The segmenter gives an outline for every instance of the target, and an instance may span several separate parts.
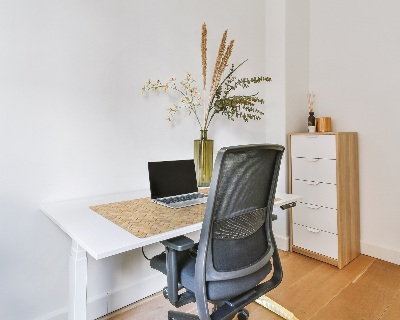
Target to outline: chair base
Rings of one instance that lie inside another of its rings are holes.
[[[170,311],[172,310],[168,311],[168,320],[200,320],[200,318],[196,315],[194,315],[177,311]]]
[[[249,312],[245,309],[243,309],[239,311],[237,315],[238,320],[248,320],[249,316]]]
[[[170,310],[169,312],[168,310],[168,320],[200,320],[199,316],[191,314],[175,311]],[[245,309],[241,309],[238,313],[237,315],[237,319],[240,320],[248,320],[249,316],[249,312]],[[228,318],[224,317],[223,320],[233,319],[234,316]]]

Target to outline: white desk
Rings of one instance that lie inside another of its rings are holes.
[[[199,223],[185,227],[160,234],[144,238],[139,238],[124,230],[90,209],[89,206],[140,198],[149,197],[149,191],[139,191],[134,192],[104,196],[46,204],[41,207],[41,211],[46,215],[67,234],[71,237],[72,241],[69,266],[69,309],[68,316],[69,320],[79,320],[86,319],[86,308],[87,300],[86,296],[87,284],[87,253],[97,260],[155,243],[181,235],[200,230],[202,223]],[[275,202],[275,207],[297,201],[302,197],[294,195],[277,193],[276,196],[282,200]]]

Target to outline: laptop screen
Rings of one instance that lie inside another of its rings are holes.
[[[196,192],[198,191],[195,169],[194,160],[190,159],[191,160],[177,160],[173,161],[151,162],[148,163],[151,197],[152,199],[189,193]]]

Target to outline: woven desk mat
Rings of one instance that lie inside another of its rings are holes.
[[[137,199],[94,206],[89,207],[94,211],[115,224],[139,238],[143,238],[198,223],[203,221],[205,209],[205,204],[198,205],[176,209],[173,209],[153,203],[150,198]]]
[[[198,223],[203,221],[205,209],[205,204],[198,205],[176,209],[173,209],[156,204],[149,198],[143,198],[94,206],[90,206],[91,209],[110,221],[139,238],[147,237]],[[279,200],[276,197],[275,201]]]

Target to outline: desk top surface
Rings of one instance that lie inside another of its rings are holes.
[[[144,246],[181,235],[200,230],[203,223],[198,223],[145,238],[138,238],[95,212],[88,207],[92,206],[140,198],[149,197],[150,192],[147,190],[133,192],[101,196],[60,202],[45,204],[39,209],[47,216],[95,259],[100,259]],[[276,196],[282,200],[274,202],[276,207],[298,200],[302,197],[296,195],[277,193]]]

